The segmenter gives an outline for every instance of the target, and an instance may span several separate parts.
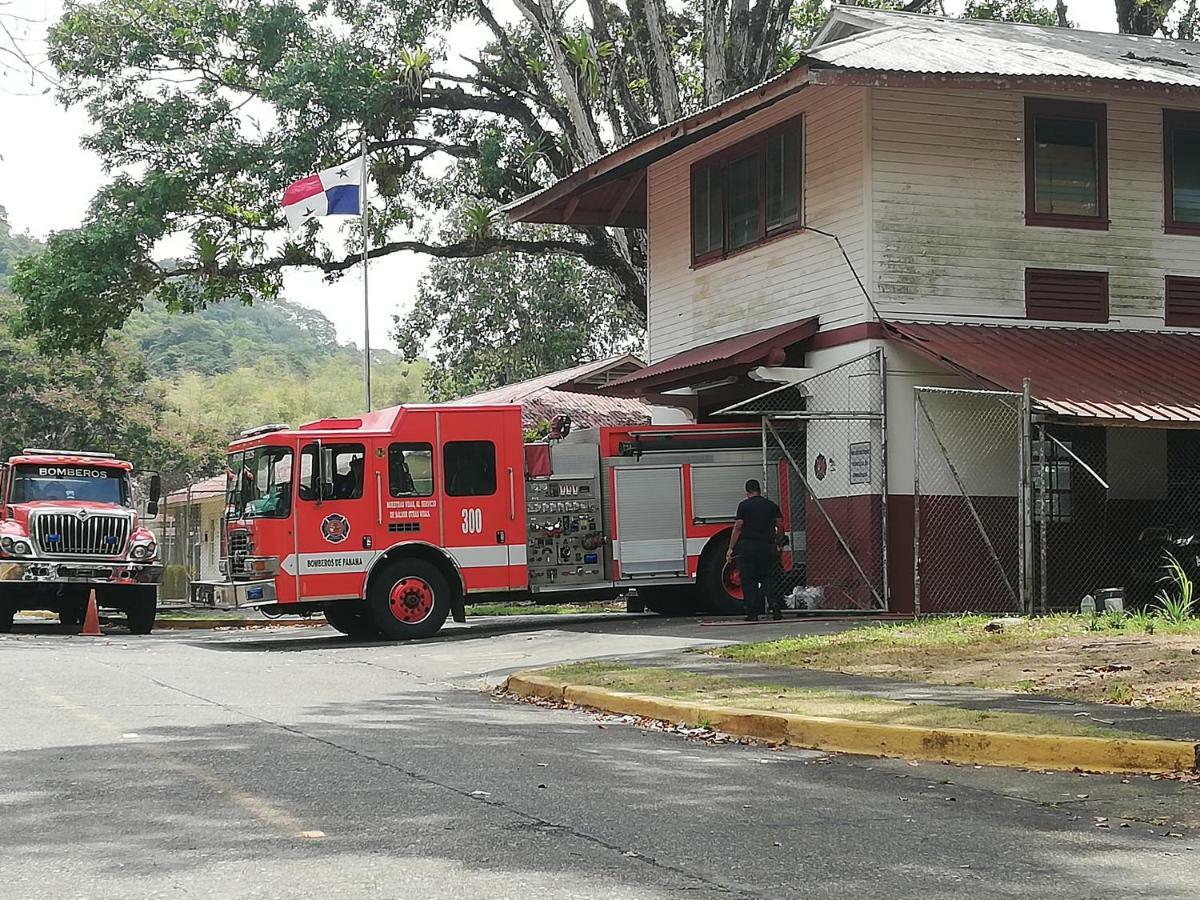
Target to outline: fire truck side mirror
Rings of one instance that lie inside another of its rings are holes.
[[[149,494],[146,507],[146,513],[148,517],[155,518],[158,514],[162,488],[161,476],[157,473],[152,475],[149,486]]]

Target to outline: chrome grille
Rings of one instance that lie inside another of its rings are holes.
[[[132,519],[130,515],[86,512],[81,518],[80,511],[38,512],[32,516],[32,535],[40,553],[49,556],[92,556],[119,557],[124,555],[130,538]]]
[[[246,558],[251,554],[252,547],[250,534],[248,530],[240,528],[228,531],[229,560],[230,572],[236,574],[244,571]]]

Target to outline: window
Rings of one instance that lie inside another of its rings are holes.
[[[1167,276],[1165,280],[1165,325],[1200,328],[1200,277]]]
[[[1036,498],[1034,514],[1036,520],[1051,522],[1071,522],[1073,508],[1072,481],[1072,459],[1068,451],[1071,446],[1070,442],[1063,442],[1062,446],[1052,440],[1036,441],[1031,442],[1035,476]]]
[[[394,443],[388,447],[388,466],[389,492],[392,497],[427,497],[433,494],[432,447],[428,444],[402,444]]]
[[[1167,233],[1200,235],[1200,113],[1166,110],[1164,114],[1164,174],[1165,196],[1165,229]]]
[[[1108,228],[1106,107],[1102,104],[1044,100],[1027,98],[1025,138],[1026,170],[1026,224],[1031,225],[1102,229]]]
[[[309,444],[302,449],[300,471],[299,494],[301,500],[314,501],[319,498],[325,500],[345,500],[358,499],[363,496],[365,457],[363,444],[335,444],[325,445]],[[321,464],[317,466],[316,459],[318,445],[322,452]],[[320,472],[322,484],[319,493],[316,484],[318,470]]]
[[[489,441],[454,441],[445,443],[443,450],[443,462],[446,491],[449,496],[488,496],[496,493],[497,479],[495,445]]]
[[[1070,270],[1035,269],[1030,267],[1026,272],[1026,316],[1032,319],[1096,323],[1108,322],[1108,273]]]
[[[694,165],[691,178],[692,254],[695,263],[719,258],[800,226],[801,222],[803,154],[802,121],[797,119],[741,143]]]

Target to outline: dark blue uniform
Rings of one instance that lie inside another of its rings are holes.
[[[776,503],[760,495],[753,495],[740,502],[735,517],[742,522],[741,534],[734,548],[748,615],[760,615],[766,610],[766,592],[776,558],[775,523],[782,517],[781,510]]]

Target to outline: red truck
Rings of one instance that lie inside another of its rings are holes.
[[[0,632],[10,631],[17,611],[43,609],[57,612],[64,624],[83,624],[90,590],[96,590],[98,607],[123,611],[133,634],[148,634],[154,625],[162,568],[154,535],[146,529],[136,507],[132,465],[105,453],[28,449],[0,465]],[[151,476],[145,511],[148,517],[156,516],[161,487],[159,476]]]
[[[462,622],[466,603],[507,598],[616,597],[634,588],[648,609],[663,613],[739,611],[741,593],[725,559],[734,511],[747,478],[766,478],[769,494],[785,497],[782,469],[765,465],[759,425],[609,427],[580,430],[553,441],[525,444],[520,406],[413,405],[377,411],[356,418],[323,420],[299,427],[269,426],[249,431],[229,447],[229,477],[220,579],[191,585],[194,605],[226,609],[258,606],[268,612],[323,613],[334,628],[354,636],[399,639],[433,635],[450,615]]]

